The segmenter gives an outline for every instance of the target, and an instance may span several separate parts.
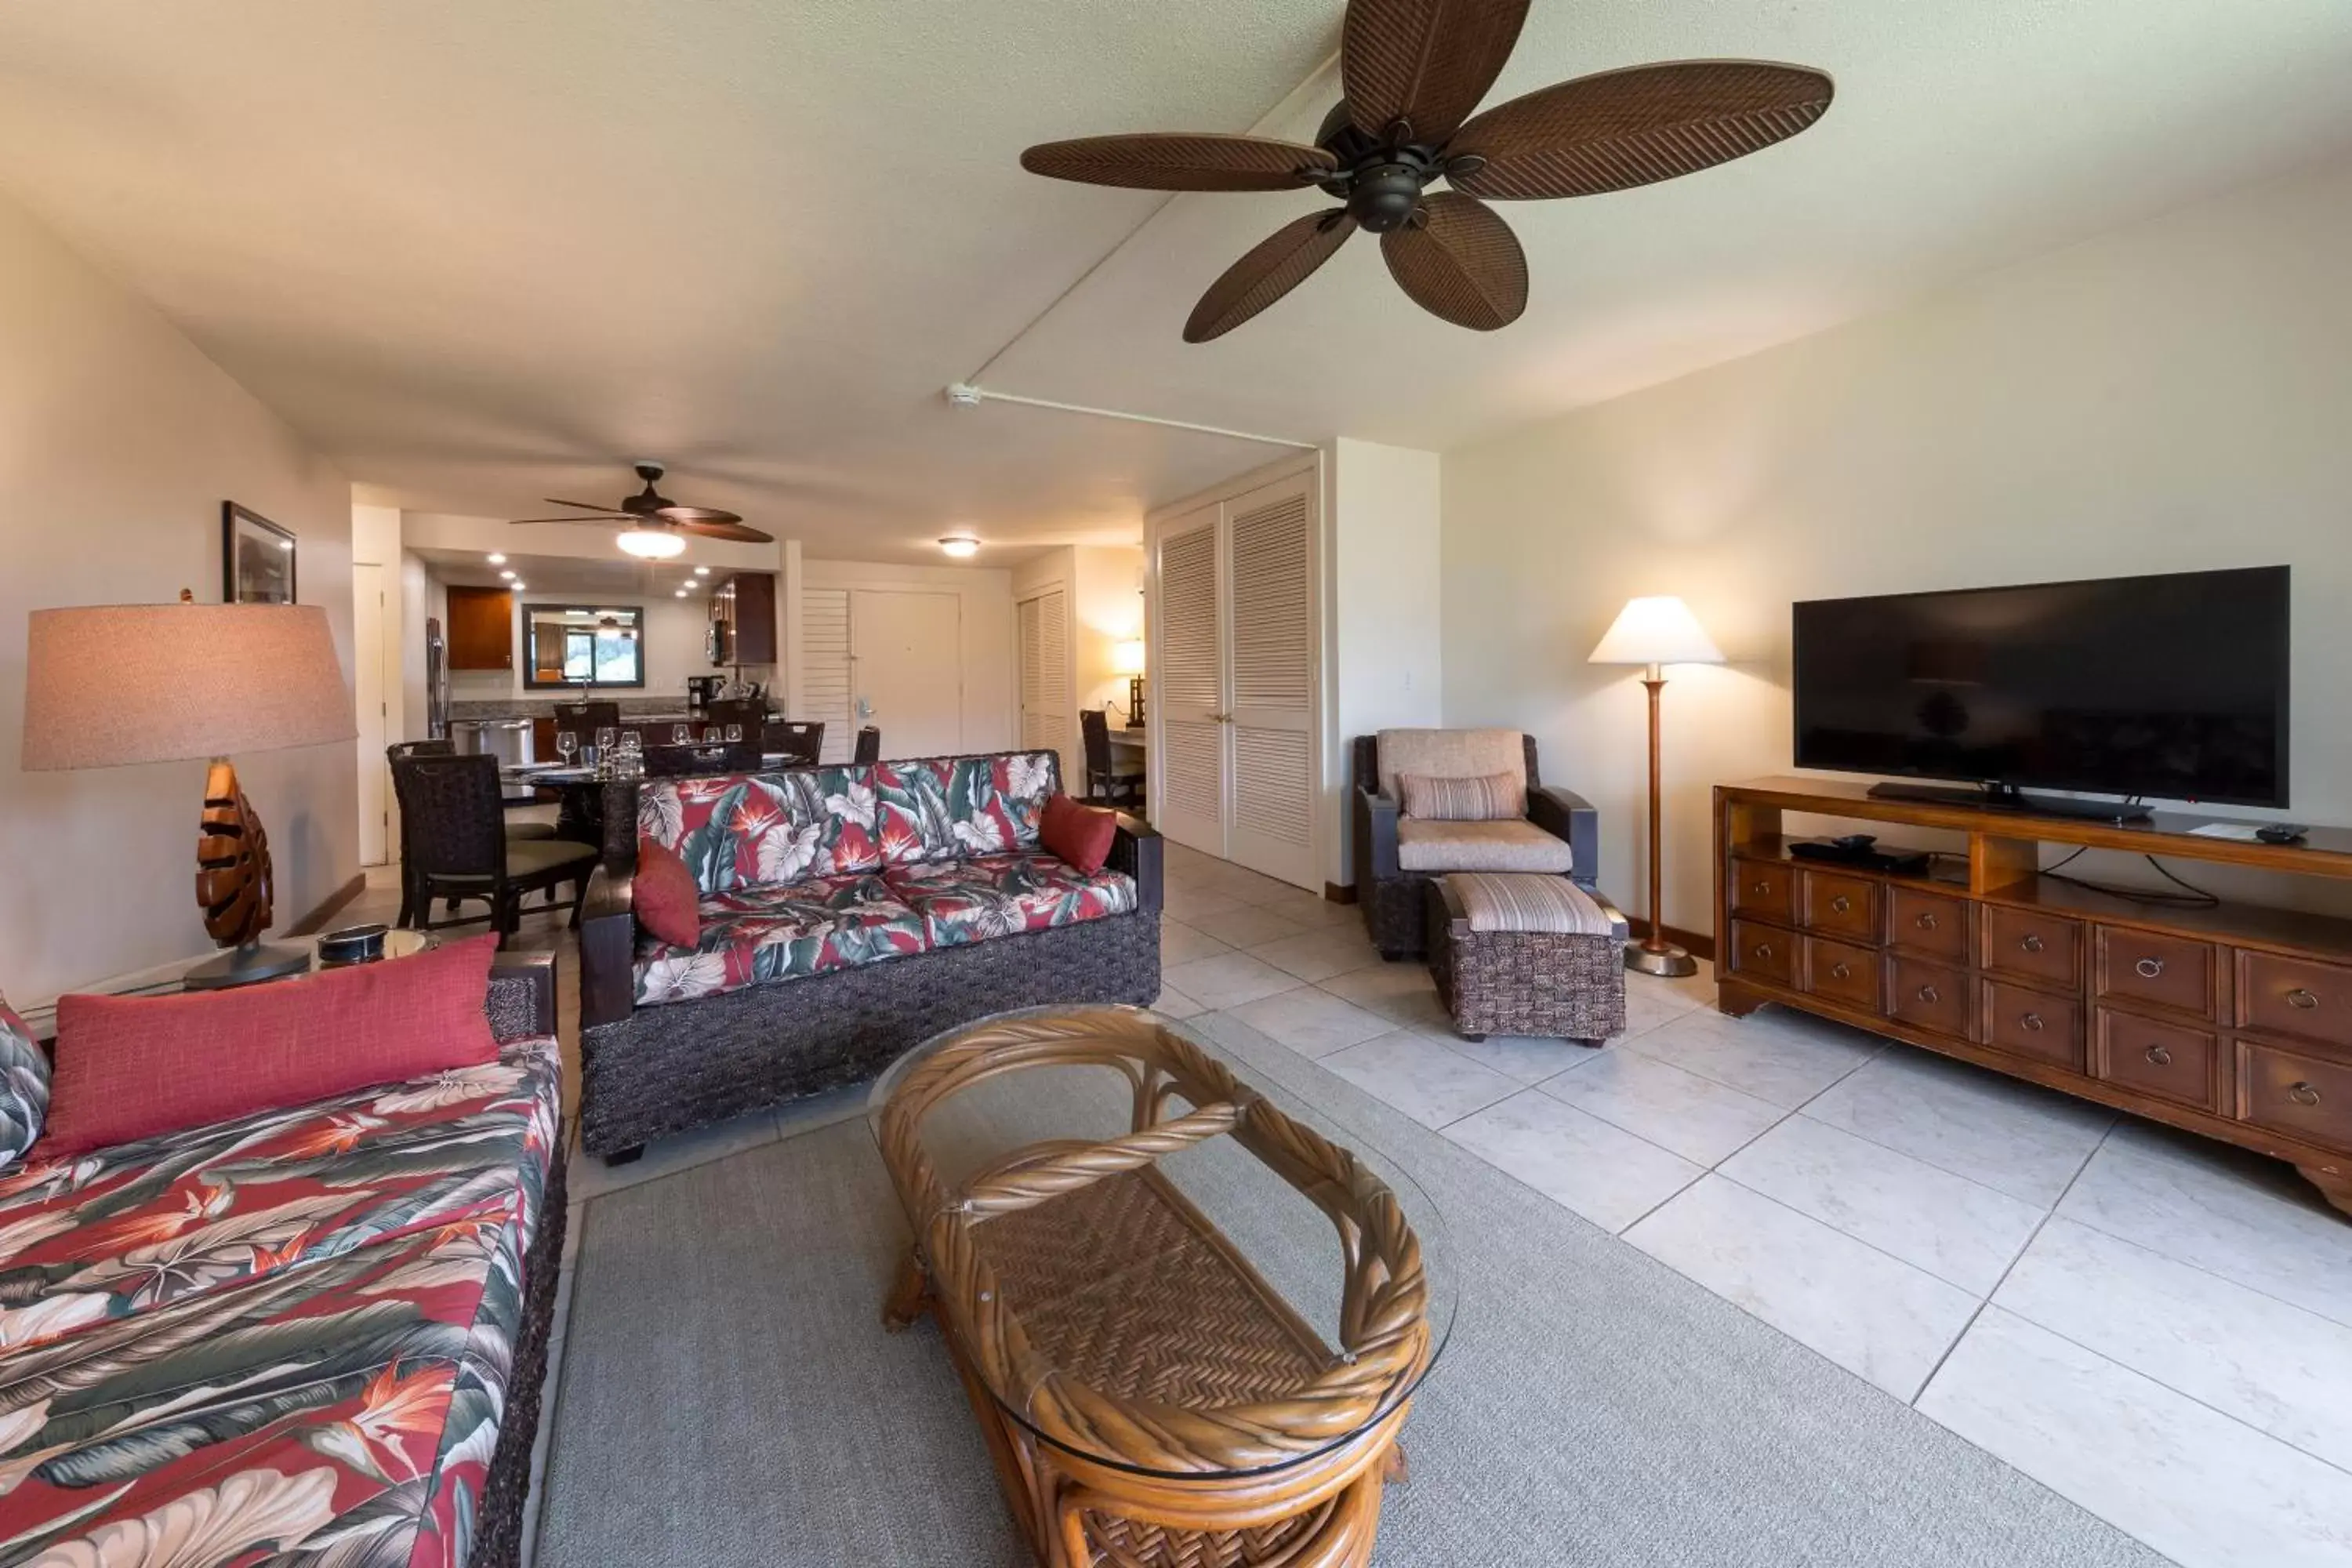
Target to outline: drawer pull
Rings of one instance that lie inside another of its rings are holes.
[[[2022,951],[2031,953],[2037,953],[2043,951],[2045,944],[2042,937],[2033,933],[2028,933],[2021,941],[2019,945]]]
[[[2146,1058],[2150,1064],[2161,1067],[2169,1066],[2172,1059],[2169,1051],[2160,1044],[2153,1044],[2147,1047],[2144,1054]]]
[[[1851,978],[1851,970],[1849,965],[1842,961],[1832,965],[1831,973],[1832,978],[1843,981]]]
[[[1933,931],[1938,928],[1937,916],[1932,911],[1919,913],[1915,923],[1921,930]]]
[[[1772,890],[1772,886],[1770,882],[1766,880],[1759,880],[1751,886],[1751,893],[1759,897],[1768,896]]]
[[[1830,907],[1833,912],[1841,914],[1850,912],[1853,904],[1847,896],[1839,895],[1832,898]]]
[[[2286,994],[2286,999],[2289,1005],[2300,1010],[2315,1010],[2320,1005],[2320,1000],[2317,995],[2306,989],[2299,987]]]
[[[1752,955],[1758,959],[1769,960],[1773,955],[1773,949],[1769,943],[1757,943],[1752,950]]]
[[[2161,976],[2165,969],[2163,959],[2153,957],[2145,957],[2135,963],[2135,972],[2143,978],[2153,980]]]
[[[2307,1107],[2314,1107],[2319,1104],[2322,1097],[2319,1090],[2307,1081],[2297,1081],[2288,1089],[2288,1097],[2298,1104]]]
[[[2031,1032],[2041,1032],[2044,1027],[2044,1021],[2038,1013],[2028,1012],[2020,1018],[2022,1027]]]
[[[1931,1005],[1939,1002],[1940,998],[1939,991],[1933,984],[1919,986],[1916,994],[1919,1000]]]

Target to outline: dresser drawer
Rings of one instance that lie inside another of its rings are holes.
[[[1793,868],[1779,863],[1736,859],[1732,863],[1731,906],[1736,912],[1793,924],[1795,920],[1797,875]]]
[[[2219,1042],[2214,1033],[2177,1023],[2160,1021],[2103,1006],[2097,1009],[2093,1046],[2092,1075],[2107,1081],[2203,1110],[2222,1110],[2218,1092]]]
[[[1969,905],[1963,900],[1898,886],[1888,887],[1887,942],[1896,949],[1963,966],[1969,962]]]
[[[2352,1047],[2352,967],[2243,950],[2239,954],[2236,1008],[2237,1021],[2242,1026]]]
[[[1970,1009],[1969,981],[1964,971],[1902,955],[1892,955],[1887,962],[1886,1015],[1913,1026],[1964,1039],[1969,1037]]]
[[[1803,938],[1804,962],[1802,989],[1811,994],[1874,1015],[1880,1010],[1880,956],[1876,951],[1813,936]]]
[[[1859,942],[1874,943],[1880,940],[1882,884],[1869,879],[1806,869],[1802,874],[1802,924],[1811,931]]]
[[[1800,939],[1790,931],[1736,920],[1730,923],[1733,950],[1732,969],[1740,975],[1793,989]]]
[[[2072,998],[2003,981],[1984,980],[1981,999],[1984,1043],[1994,1048],[2081,1071],[2084,1059],[2084,1033],[2081,1004]]]
[[[2337,1148],[2352,1148],[2352,1065],[2242,1039],[2237,1043],[2239,1119],[2277,1131]]]
[[[1981,967],[2002,974],[2070,989],[2079,986],[2083,929],[2078,921],[2032,911],[1989,904],[1982,909]]]
[[[2217,950],[2210,943],[2185,937],[2151,933],[2102,925],[2095,929],[2095,988],[2098,997],[2124,1000],[2209,1018],[2212,1016]]]

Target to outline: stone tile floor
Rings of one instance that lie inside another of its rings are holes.
[[[2352,1222],[2328,1209],[2287,1168],[1871,1036],[1773,1008],[1738,1021],[1713,1011],[1711,975],[1676,983],[1629,975],[1629,1031],[1600,1051],[1547,1040],[1460,1040],[1421,965],[1383,963],[1364,939],[1358,911],[1171,844],[1162,1011],[1184,1018],[1221,1010],[1381,1100],[2190,1568],[2352,1564]],[[583,1200],[861,1111],[859,1089],[668,1142],[618,1171],[583,1156],[572,1166],[573,1244]],[[559,916],[531,915],[522,941],[564,952],[564,1034],[576,1042],[576,976]],[[569,1313],[568,1256],[554,1356]]]

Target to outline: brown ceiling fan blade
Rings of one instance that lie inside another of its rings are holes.
[[[739,521],[680,521],[675,525],[684,531],[702,537],[751,543],[773,542],[772,535],[742,524]]]
[[[1523,312],[1528,298],[1528,276],[1524,254],[1512,230],[1497,215],[1475,199],[1450,192],[1425,197],[1420,219],[1381,236],[1382,254],[1395,280],[1418,305],[1446,321],[1473,330],[1490,331],[1507,325]]]
[[[571,516],[512,520],[510,525],[572,523],[608,526],[635,521],[622,514],[604,513],[583,516]]]
[[[1213,340],[1255,317],[1302,282],[1325,262],[1359,226],[1344,209],[1331,209],[1296,219],[1244,255],[1212,285],[1193,309],[1182,332],[1186,342],[1200,343]]]
[[[1412,142],[1435,145],[1449,137],[1476,108],[1510,57],[1528,9],[1529,0],[1350,0],[1344,24],[1341,58],[1343,85],[1352,124],[1367,135],[1383,139],[1395,121],[1407,121]]]
[[[620,510],[597,503],[587,503],[576,502],[559,498],[541,498],[545,503],[571,508],[593,515],[621,515]]]
[[[1087,184],[1168,191],[1265,191],[1295,189],[1337,173],[1337,160],[1322,148],[1250,136],[1180,132],[1101,136],[1045,143],[1026,149],[1020,159],[1024,168],[1034,174]]]
[[[657,510],[658,520],[675,523],[733,523],[741,521],[740,514],[722,510],[683,506],[667,503]]]
[[[1804,131],[1827,110],[1834,92],[1830,77],[1805,68],[1750,61],[1687,61],[1629,68],[1555,85],[1498,106],[1465,124],[1448,150],[1451,160],[1481,159],[1481,165],[1449,167],[1451,184],[1464,193],[1487,199],[1541,199],[1576,196],[1625,189],[1691,174],[1745,155]]]

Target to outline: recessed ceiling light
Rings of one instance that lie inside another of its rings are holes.
[[[938,542],[942,551],[950,558],[961,559],[970,558],[977,553],[980,548],[980,541],[969,533],[959,533],[940,538]]]
[[[509,585],[511,592],[520,592],[527,591],[527,584],[520,581],[515,581]]]
[[[681,588],[676,591],[676,596],[682,599],[689,596],[688,589]]]
[[[709,575],[710,568],[706,565],[699,565],[694,568],[696,577],[706,577]]]
[[[508,559],[503,553],[494,552],[488,554],[487,559],[488,563],[493,565],[503,565]]]
[[[501,579],[511,582],[517,578],[518,574],[513,569],[502,570],[499,574]]]

